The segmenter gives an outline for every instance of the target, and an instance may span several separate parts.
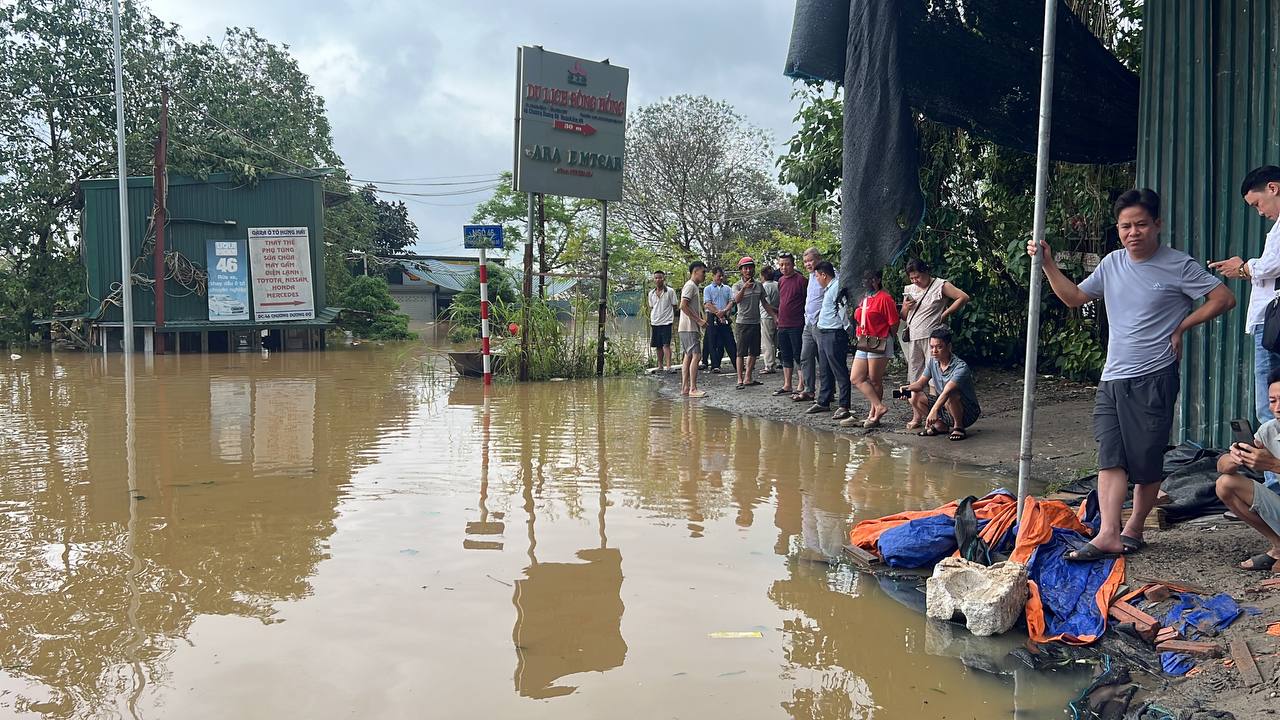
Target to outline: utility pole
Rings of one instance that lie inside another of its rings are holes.
[[[605,353],[606,335],[605,330],[608,296],[608,274],[609,256],[607,238],[608,212],[608,201],[601,201],[600,252],[601,266],[600,283],[601,281],[598,311],[597,353],[596,364],[597,375],[603,378],[605,370]]]
[[[524,274],[522,290],[523,302],[521,328],[521,348],[518,379],[522,381],[528,381],[529,375],[530,330],[532,297],[533,251],[534,246],[535,210],[534,193],[528,193],[528,222],[525,240],[524,257]]]
[[[132,254],[129,231],[127,186],[128,182],[125,139],[123,92],[123,80],[119,0],[113,0],[113,43],[115,80],[116,130],[118,164],[121,278],[121,296],[124,328],[123,351],[127,354],[132,354],[134,346],[134,329],[132,295]]]
[[[154,201],[155,209],[154,219],[155,229],[154,260],[155,324],[154,349],[155,354],[164,354],[165,348],[162,331],[165,317],[165,234],[167,222],[167,151],[168,129],[168,87],[162,84],[160,96],[159,136],[156,144],[153,174]]]
[[[546,299],[547,274],[549,270],[546,252],[546,229],[545,206],[545,194],[538,194],[538,218],[539,232],[538,261],[539,269],[538,294],[541,299]]]

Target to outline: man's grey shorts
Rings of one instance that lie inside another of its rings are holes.
[[[693,356],[701,354],[701,333],[697,331],[679,331],[679,337],[682,348],[683,357]]]
[[[1169,440],[1172,427],[1174,408],[1179,392],[1180,381],[1179,367],[1176,363],[1144,376],[1099,382],[1093,415],[1094,436],[1098,444],[1098,468],[1103,469],[1119,468],[1126,470],[1130,481],[1136,484],[1159,483],[1163,478],[1163,456]]]
[[[1255,482],[1253,487],[1254,493],[1251,509],[1261,517],[1273,531],[1280,533],[1280,496],[1259,482]]]

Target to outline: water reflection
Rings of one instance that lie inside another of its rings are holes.
[[[987,489],[993,480],[888,445],[730,415],[659,398],[645,381],[615,380],[492,387],[440,373],[434,357],[375,351],[241,356],[164,356],[130,373],[118,356],[35,356],[0,372],[0,709],[50,717],[396,717],[445,716],[598,717],[603,707],[626,708],[626,715],[922,718],[1007,715],[1017,703],[1050,707],[1067,694],[1034,679],[975,671],[954,656],[971,658],[976,648],[928,629],[900,591],[825,562],[840,551],[851,521],[907,508],[929,507]],[[717,640],[709,633],[758,629],[760,640]]]

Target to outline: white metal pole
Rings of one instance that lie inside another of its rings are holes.
[[[1038,250],[1031,260],[1024,381],[1023,408],[1019,459],[1018,500],[1018,517],[1020,521],[1028,490],[1032,451],[1040,319],[1042,276],[1042,250]],[[1041,90],[1039,120],[1033,237],[1038,249],[1044,240],[1048,197],[1048,176],[1053,94],[1054,64],[1058,0],[1045,0]]]
[[[492,374],[490,342],[490,324],[486,248],[482,245],[479,249],[479,283],[481,311],[482,358],[483,366],[483,381],[486,386],[492,383]]]
[[[113,41],[115,78],[116,130],[118,165],[121,272],[121,294],[124,328],[123,351],[128,354],[134,351],[134,330],[131,271],[132,257],[129,228],[127,187],[128,181],[126,154],[123,91],[123,75],[119,0],[113,0]]]

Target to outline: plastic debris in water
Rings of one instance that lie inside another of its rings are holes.
[[[708,637],[714,639],[758,639],[763,637],[762,633],[758,631],[719,631],[709,633]]]

